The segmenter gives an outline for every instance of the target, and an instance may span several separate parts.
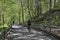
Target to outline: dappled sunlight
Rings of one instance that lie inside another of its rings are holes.
[[[21,26],[17,26],[13,25],[12,28],[21,28],[23,26],[19,25]]]
[[[28,40],[29,39],[29,40],[50,40],[50,39],[52,40],[54,40],[52,36],[52,39],[51,39],[51,36],[47,36],[47,34],[42,31],[37,31],[37,30],[31,28],[30,34],[28,31],[27,27],[23,27],[22,26],[20,28],[16,28],[20,26],[15,25],[14,29],[12,29],[12,33],[11,33],[7,37],[9,39],[11,37],[13,38],[13,40]],[[17,27],[16,27],[17,26]],[[13,31],[14,30],[14,31]],[[17,30],[17,31],[16,31]],[[20,31],[19,31],[20,30]]]
[[[0,40],[60,40],[60,0],[0,0]]]

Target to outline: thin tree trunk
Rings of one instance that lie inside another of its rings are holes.
[[[19,24],[20,22],[20,11],[19,13]]]
[[[55,9],[56,1],[56,0],[54,0],[54,7]]]
[[[42,16],[41,7],[42,9],[41,4],[41,0],[40,1],[40,13],[39,11],[40,15],[40,18]]]
[[[50,12],[51,14],[52,6],[52,0],[50,0]],[[50,27],[50,33],[51,31],[51,25]],[[50,21],[49,22],[50,24]]]
[[[50,0],[50,5],[49,3],[50,9],[51,11],[52,4],[52,0]]]
[[[41,0],[38,0],[37,3],[37,12],[39,18],[41,15]]]
[[[22,13],[22,21],[24,24],[24,18],[23,7],[22,1],[21,1]]]
[[[3,26],[4,28],[4,14],[2,14],[2,16]]]
[[[31,18],[32,20],[30,12],[30,7],[29,0],[27,0],[27,4],[29,5],[27,5],[29,16],[30,17],[29,20]]]

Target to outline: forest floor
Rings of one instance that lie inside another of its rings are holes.
[[[56,35],[60,36],[60,28],[56,29],[52,29],[52,33],[56,34]]]
[[[27,39],[32,40],[56,40],[54,37],[47,34],[42,31],[39,31],[31,28],[30,34],[28,31],[27,27],[21,27],[21,26],[20,24],[19,26],[13,25],[11,30],[12,30],[8,35],[6,39],[7,40],[29,40]]]

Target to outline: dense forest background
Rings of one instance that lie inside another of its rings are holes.
[[[50,23],[52,26],[57,26],[57,25],[60,25],[60,16],[58,12],[51,13],[50,11],[49,14],[46,13],[47,12],[50,10],[54,9],[54,10],[60,9],[60,0],[0,0],[0,28],[3,28],[3,27],[8,27],[8,26],[12,21],[15,21],[15,23],[20,23],[20,22],[23,23],[26,22],[28,19],[30,19],[34,21],[34,19],[33,19],[34,17],[43,18],[40,22],[40,18],[38,22],[35,23],[44,24],[45,26],[46,24]],[[43,16],[46,14],[48,15],[44,19]],[[49,16],[48,16],[49,15]]]

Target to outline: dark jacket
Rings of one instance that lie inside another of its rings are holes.
[[[31,25],[31,21],[29,19],[27,24],[30,25]]]

